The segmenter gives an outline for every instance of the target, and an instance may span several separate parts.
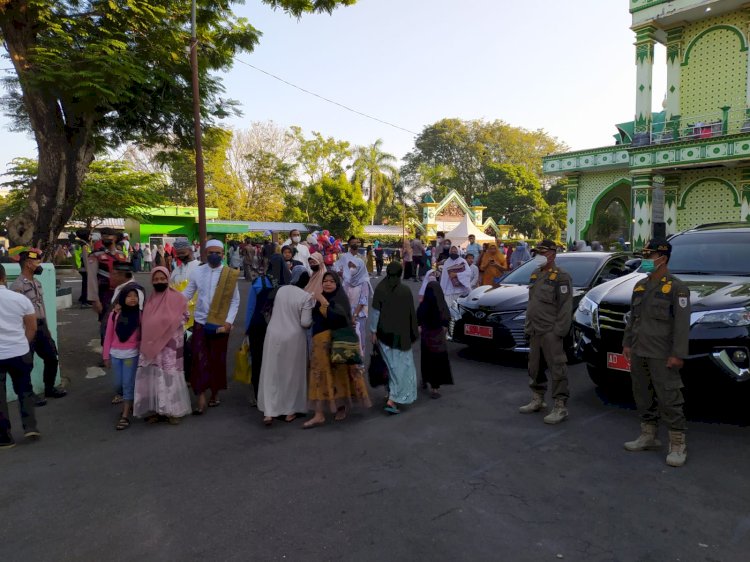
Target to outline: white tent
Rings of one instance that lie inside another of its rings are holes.
[[[476,238],[476,242],[480,244],[487,242],[495,242],[495,238],[479,230],[472,221],[467,213],[459,224],[452,230],[445,235],[445,238],[451,240],[453,245],[465,247],[468,243],[468,237],[473,234]]]

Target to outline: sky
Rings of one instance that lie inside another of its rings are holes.
[[[234,9],[264,33],[254,52],[241,54],[238,58],[308,90],[416,133],[442,118],[500,120],[529,129],[543,129],[576,150],[614,144],[615,123],[632,120],[635,107],[635,59],[628,0],[360,0],[353,6],[338,9],[331,15],[309,15],[297,20],[256,0],[249,0]],[[240,102],[243,115],[226,123],[236,128],[247,128],[251,122],[271,120],[282,126],[296,125],[361,146],[382,138],[384,150],[401,158],[412,149],[415,135],[354,114],[296,89],[238,62],[225,76],[226,95]],[[16,156],[37,156],[33,139],[26,134],[9,132],[7,118],[0,117],[0,171]],[[660,110],[666,83],[664,52],[657,46],[654,80],[654,110]]]

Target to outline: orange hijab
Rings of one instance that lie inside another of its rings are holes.
[[[482,285],[490,285],[494,283],[493,279],[502,275],[507,269],[507,264],[506,257],[498,248],[497,244],[490,244],[486,252],[483,253],[480,262],[479,268],[482,273]]]

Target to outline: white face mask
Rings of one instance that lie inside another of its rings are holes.
[[[301,237],[299,236],[292,236],[291,238],[292,242],[297,243],[299,243],[301,239]]]
[[[534,258],[534,264],[538,267],[542,267],[546,265],[547,263],[547,257],[543,255],[536,255]]]

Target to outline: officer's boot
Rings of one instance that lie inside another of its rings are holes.
[[[641,423],[641,435],[635,440],[624,443],[624,448],[629,451],[636,452],[636,451],[655,450],[659,449],[661,446],[661,442],[656,438],[658,427],[654,424]]]
[[[666,459],[666,463],[670,466],[675,467],[680,467],[685,464],[687,456],[685,433],[680,431],[669,431],[669,438],[670,442],[669,449],[669,453]]]
[[[561,399],[555,399],[555,403],[552,412],[544,417],[543,421],[547,424],[557,424],[565,420],[568,416],[568,412],[565,400]]]
[[[533,413],[537,412],[548,407],[544,401],[544,395],[534,392],[533,394],[531,402],[519,408],[519,412],[524,414]]]

